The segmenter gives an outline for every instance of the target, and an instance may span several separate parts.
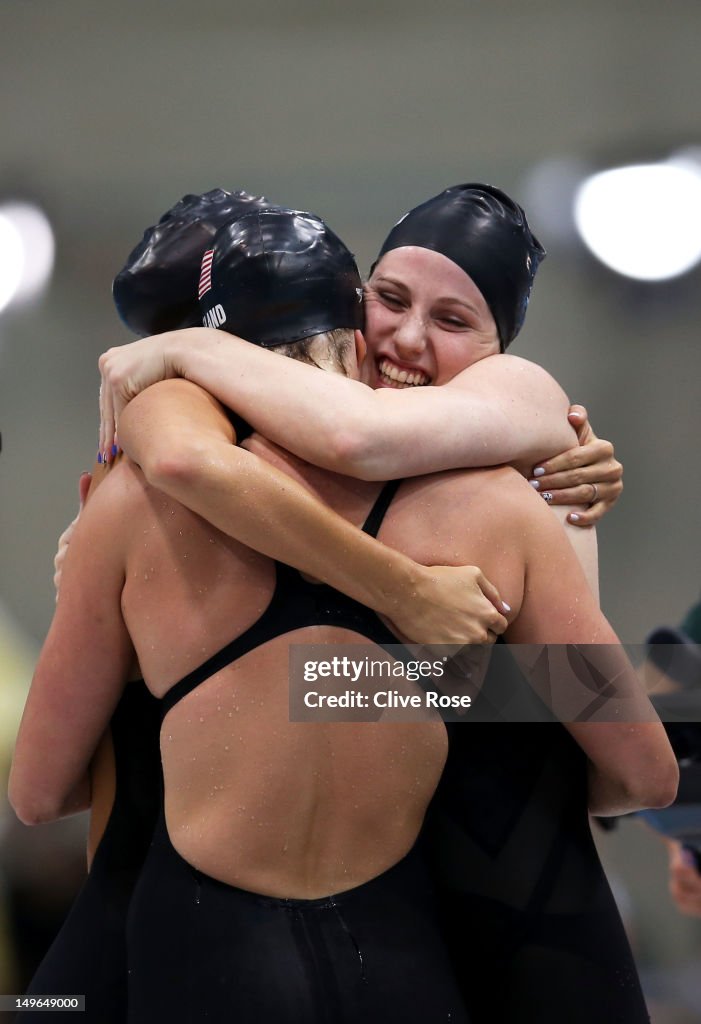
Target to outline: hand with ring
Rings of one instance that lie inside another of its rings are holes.
[[[577,432],[579,445],[534,467],[531,483],[549,505],[577,505],[588,506],[581,512],[576,513],[577,519],[568,514],[568,521],[577,526],[591,526],[598,522],[617,501],[623,489],[622,477],[624,468],[615,458],[613,445],[608,441],[597,438],[593,431],[584,407],[575,405],[570,407],[568,418]]]

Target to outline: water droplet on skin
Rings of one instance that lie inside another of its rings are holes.
[[[225,745],[224,748],[225,751],[229,751],[229,749],[230,749],[228,745]]]

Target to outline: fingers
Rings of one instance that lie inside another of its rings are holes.
[[[100,357],[99,364],[101,376],[100,395],[100,423],[98,457],[99,462],[111,462],[115,453],[115,444],[116,426],[115,422],[113,389],[109,379],[108,370],[110,353],[109,351]]]
[[[610,509],[611,505],[601,502],[597,503],[582,511],[572,512],[567,515],[567,522],[578,527],[586,527],[595,526],[604,516]]]
[[[568,521],[580,525],[592,525],[600,520],[613,506],[619,498],[623,490],[622,482],[618,480],[613,483],[584,484],[576,487],[566,487],[554,490],[539,490],[538,492],[549,505],[578,505],[582,507],[568,516]]]
[[[55,555],[53,564],[55,569],[59,569],[65,556],[65,551],[70,541],[78,517],[76,517],[63,532],[59,537],[56,555]]]
[[[495,586],[480,572],[476,579],[478,585],[487,599],[498,610],[510,612],[511,610],[510,606],[501,599],[499,592]]]
[[[79,477],[79,512],[59,537],[56,555],[53,562],[55,570],[53,580],[56,593],[56,601],[58,597],[62,568],[68,547],[88,494],[93,474],[84,471]]]
[[[496,612],[494,616],[489,618],[487,625],[487,633],[486,642],[493,643],[497,637],[503,634],[507,629],[509,624],[507,619],[502,615]]]
[[[580,404],[574,403],[570,405],[568,412],[568,418],[572,417],[573,418],[580,422],[588,421],[588,413],[587,408]]]
[[[534,467],[532,476],[535,480],[559,472],[567,472],[609,461],[615,462],[613,445],[608,440],[596,439],[585,445],[576,446]]]
[[[99,421],[98,444],[97,453],[98,461],[102,462],[102,451],[104,450],[103,437],[104,411],[104,396],[105,386],[104,381],[101,377],[101,381],[99,389]]]
[[[588,418],[588,414],[586,408],[580,405],[571,405],[568,414],[568,419],[570,423],[576,431],[579,445],[583,445],[595,440],[596,438]]]
[[[108,384],[105,391],[104,424],[104,432],[105,436],[104,441],[105,446],[103,452],[106,457],[106,461],[110,462],[110,457],[116,433],[116,426],[114,410],[114,401],[112,388]]]
[[[92,479],[92,474],[88,472],[83,472],[79,479],[79,507],[81,510],[86,500]]]
[[[540,493],[547,491],[561,490],[565,488],[587,487],[591,496],[591,485],[596,483],[600,493],[602,484],[620,482],[622,477],[622,465],[613,458],[609,458],[604,461],[588,464],[577,468],[565,469],[540,475],[529,480],[532,487]],[[586,501],[591,501],[591,497],[584,496]]]
[[[596,439],[582,447],[572,449],[534,468],[534,477],[528,482],[550,505],[577,505],[590,506],[583,511],[570,514],[567,521],[578,526],[592,526],[600,520],[619,498],[623,489],[622,477],[623,467],[613,456],[613,447],[608,441]]]
[[[55,588],[55,599],[58,600],[58,597],[63,564],[70,541],[78,519],[78,515],[63,532],[59,538],[58,543],[57,551],[53,561],[54,569],[53,583]]]
[[[544,490],[539,492],[546,502],[550,505],[573,505],[592,506],[596,504],[606,504],[609,508],[617,499],[622,488],[618,485],[598,484],[585,484],[575,487],[566,487],[555,490]]]

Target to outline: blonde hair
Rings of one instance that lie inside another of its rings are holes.
[[[349,376],[349,359],[356,349],[353,328],[338,328],[294,342],[286,343],[272,347],[273,351],[316,367]]]

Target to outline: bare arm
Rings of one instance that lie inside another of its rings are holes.
[[[602,815],[622,814],[645,807],[666,806],[674,799],[678,778],[677,765],[665,732],[616,636],[584,584],[582,573],[570,547],[545,509],[524,492],[522,508],[528,506],[524,530],[526,569],[524,597],[519,615],[506,634],[509,643],[524,644],[519,661],[543,658],[536,645],[542,644],[549,662],[547,684],[557,713],[588,758],[590,777],[590,812]],[[582,709],[592,705],[592,694],[582,685],[588,670],[596,679],[609,681],[610,699],[591,716],[598,719],[583,721]]]
[[[169,380],[151,387],[130,404],[121,418],[120,437],[125,450],[141,468],[150,483],[242,543],[331,584],[362,603],[391,618],[403,634],[421,643],[454,643],[483,642],[506,627],[506,621],[494,606],[502,604],[496,591],[475,567],[450,568],[421,566],[400,553],[386,548],[333,512],[298,483],[248,451],[234,445],[234,432],[221,406],[202,389],[184,380]],[[314,376],[330,376],[315,369]]]
[[[575,434],[567,422],[568,400],[557,384],[542,368],[517,357],[502,355],[482,359],[442,387],[370,390],[360,382],[326,373],[254,346],[226,333],[202,328],[164,334],[106,353],[99,362],[103,376],[103,448],[111,446],[108,424],[139,391],[154,381],[177,376],[192,380],[240,414],[267,437],[317,465],[363,479],[382,480],[446,469],[518,462],[526,473],[536,461],[576,444]],[[289,431],[289,422],[296,423],[293,436]]]
[[[102,738],[81,784],[91,811],[87,847],[87,860],[89,869],[113,808],[116,783],[114,757],[111,733],[109,727]],[[54,582],[57,600],[59,595],[63,566],[75,530],[87,498],[106,477],[109,467],[97,463],[91,472],[82,473],[79,480],[79,512],[59,538],[58,548],[54,561]],[[133,666],[138,673],[138,665]],[[87,805],[77,809],[87,809]]]
[[[443,387],[373,391],[357,381],[327,373],[251,345],[225,333],[201,328],[155,336],[106,353],[100,360],[102,374],[102,430],[126,404],[152,382],[171,377],[188,377],[241,414],[267,437],[310,462],[363,479],[389,479],[441,469],[515,461],[520,472],[528,475],[541,456],[576,444],[576,434],[567,421],[568,399],[553,379],[538,366],[516,357],[501,355],[481,360]],[[569,531],[593,593],[598,596],[598,567],[595,535],[592,530]],[[182,456],[182,441],[172,435],[171,465]],[[562,505],[562,521],[573,508]],[[124,446],[124,425],[120,423],[120,441]],[[170,493],[188,505],[182,494]],[[188,433],[184,422],[182,438]]]
[[[21,722],[10,775],[9,799],[20,819],[27,824],[36,824],[84,809],[91,801],[86,771],[116,705],[133,659],[133,650],[121,616],[120,599],[124,574],[120,524],[108,501],[100,501],[101,493],[94,495],[80,516],[70,543],[62,573],[60,594],[51,627],[40,655]]]

